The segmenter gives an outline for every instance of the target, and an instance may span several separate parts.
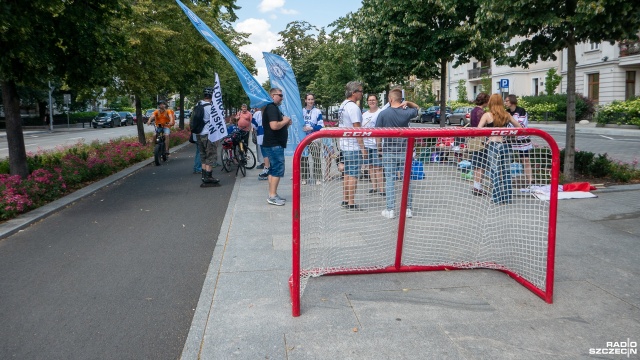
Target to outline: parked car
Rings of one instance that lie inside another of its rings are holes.
[[[415,117],[410,119],[410,122],[420,122],[421,120],[421,116],[422,108],[418,109],[417,114]]]
[[[123,111],[117,113],[121,116],[121,122],[119,126],[122,126],[133,125],[134,121],[134,117],[132,113]]]
[[[118,112],[112,111],[102,111],[92,120],[91,124],[94,128],[103,127],[109,127],[114,128],[112,127],[120,126],[121,118]]]
[[[143,122],[146,123],[149,119],[153,113],[156,109],[148,109],[150,110],[146,110],[146,111],[143,115]]]
[[[474,107],[459,107],[454,110],[452,114],[448,114],[446,120],[447,125],[456,125],[465,126],[470,123],[470,114]]]
[[[423,111],[421,117],[421,123],[429,122],[436,123],[439,121],[440,117],[440,106],[432,106],[425,110]],[[452,112],[451,108],[450,107],[446,107],[446,114],[451,114]]]
[[[185,110],[184,115],[185,123],[188,123],[191,112],[191,110]],[[181,110],[176,110],[175,113],[175,120],[176,124],[178,124],[180,119]]]

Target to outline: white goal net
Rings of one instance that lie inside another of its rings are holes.
[[[310,277],[332,274],[413,271],[446,269],[487,268],[505,271],[546,301],[551,303],[558,169],[558,148],[550,136],[536,129],[378,129],[368,132],[329,130],[316,133],[306,151],[297,151],[294,160],[294,266],[291,285],[294,316],[299,315],[299,299]],[[407,143],[401,152],[376,154],[356,168],[354,154],[340,149],[340,139],[347,137],[401,139]],[[501,132],[505,134],[503,143],[485,143],[482,150],[473,138],[483,140],[492,133]]]

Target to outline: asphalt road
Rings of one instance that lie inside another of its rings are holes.
[[[200,188],[199,175],[192,174],[194,146],[188,145],[172,155],[169,162],[160,167],[148,166],[0,242],[0,359],[175,359],[179,357],[185,342],[236,177],[222,173],[219,168],[214,169],[223,186],[215,188]]]

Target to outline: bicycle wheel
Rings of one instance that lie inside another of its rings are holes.
[[[248,170],[255,168],[256,164],[256,158],[253,152],[250,148],[247,147],[245,150],[246,168],[246,169],[250,169]]]
[[[229,172],[231,171],[231,167],[232,159],[229,153],[230,153],[230,151],[226,149],[223,149],[222,154],[222,167],[224,171]]]
[[[156,144],[154,148],[154,162],[156,166],[160,166],[160,160],[164,153],[164,147],[162,147],[162,144]]]
[[[244,152],[240,151],[239,150],[238,156],[238,160],[239,164],[238,165],[239,169],[244,177],[246,177],[246,156]]]
[[[168,152],[165,151],[165,143],[163,142],[161,143],[162,153],[162,159],[165,163],[168,159]]]

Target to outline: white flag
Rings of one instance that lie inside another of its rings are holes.
[[[215,77],[214,93],[212,97],[212,103],[210,117],[210,121],[208,124],[208,139],[212,142],[218,141],[227,135],[227,130],[225,122],[221,88],[218,75],[216,72]]]

